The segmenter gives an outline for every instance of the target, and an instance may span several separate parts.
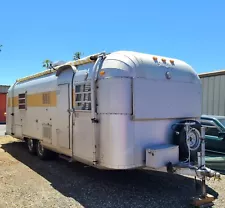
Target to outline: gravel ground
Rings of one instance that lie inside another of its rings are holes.
[[[27,151],[25,144],[9,136],[1,136],[0,141],[0,208],[50,207],[91,207],[95,208],[122,207],[133,208],[145,207],[158,208],[176,208],[189,207],[190,198],[196,194],[193,179],[186,177],[153,172],[147,173],[140,171],[103,171],[88,167],[78,163],[69,163],[61,159],[50,161],[41,161],[35,156],[31,156]],[[208,192],[218,197],[215,202],[215,207],[224,207],[225,191],[225,176],[222,176],[223,180],[218,182],[211,179],[208,183]]]

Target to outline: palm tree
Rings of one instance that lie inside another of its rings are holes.
[[[1,49],[3,45],[0,44],[0,53],[2,50]]]
[[[73,58],[75,60],[79,60],[83,54],[81,53],[83,52],[75,52]]]
[[[47,59],[43,61],[43,67],[47,68],[45,69],[50,69],[51,65],[52,65],[52,61]]]

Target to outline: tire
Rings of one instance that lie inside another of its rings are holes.
[[[191,125],[191,130],[189,131],[190,145],[190,161],[192,162],[196,162],[197,160],[197,152],[200,152],[201,150],[201,135],[200,133],[201,125],[196,123],[197,124]],[[189,153],[189,149],[186,138],[186,132],[184,128],[184,126],[180,126],[176,131],[175,136],[175,142],[178,146],[179,144],[179,158],[180,160],[184,160],[188,159]]]
[[[36,149],[37,155],[41,160],[46,160],[50,158],[50,151],[43,147],[43,146],[40,141],[37,141]]]
[[[27,142],[27,144],[28,150],[30,154],[34,155],[38,152],[35,151],[37,150],[36,147],[37,143],[35,139],[29,139],[28,137]]]

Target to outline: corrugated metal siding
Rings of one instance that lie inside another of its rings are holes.
[[[225,75],[222,75],[220,79],[220,87],[219,98],[220,96],[219,103],[219,114],[224,115],[225,115]]]
[[[4,85],[0,85],[0,93],[7,93],[10,86]]]
[[[203,77],[201,78],[203,90],[203,92],[202,97],[203,95],[202,102],[202,114],[220,115],[224,115],[225,117],[225,75],[222,75],[218,76],[209,76]]]

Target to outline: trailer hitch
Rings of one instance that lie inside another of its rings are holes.
[[[197,197],[192,198],[191,204],[195,206],[211,205],[215,199],[213,195],[207,194],[206,182],[206,178],[214,178],[214,180],[221,180],[221,178],[220,173],[213,170],[205,166],[205,128],[201,126],[201,139],[200,137],[201,143],[201,148],[200,152],[197,153],[198,161],[198,165],[196,166],[190,162],[190,157],[189,160],[187,161],[178,163],[173,165],[170,161],[167,165],[167,172],[172,173],[177,173],[175,174],[194,176],[196,182],[196,177],[198,177],[201,181],[201,194]],[[186,132],[188,132],[190,124],[191,123],[184,123]],[[190,156],[190,152],[189,155]]]

